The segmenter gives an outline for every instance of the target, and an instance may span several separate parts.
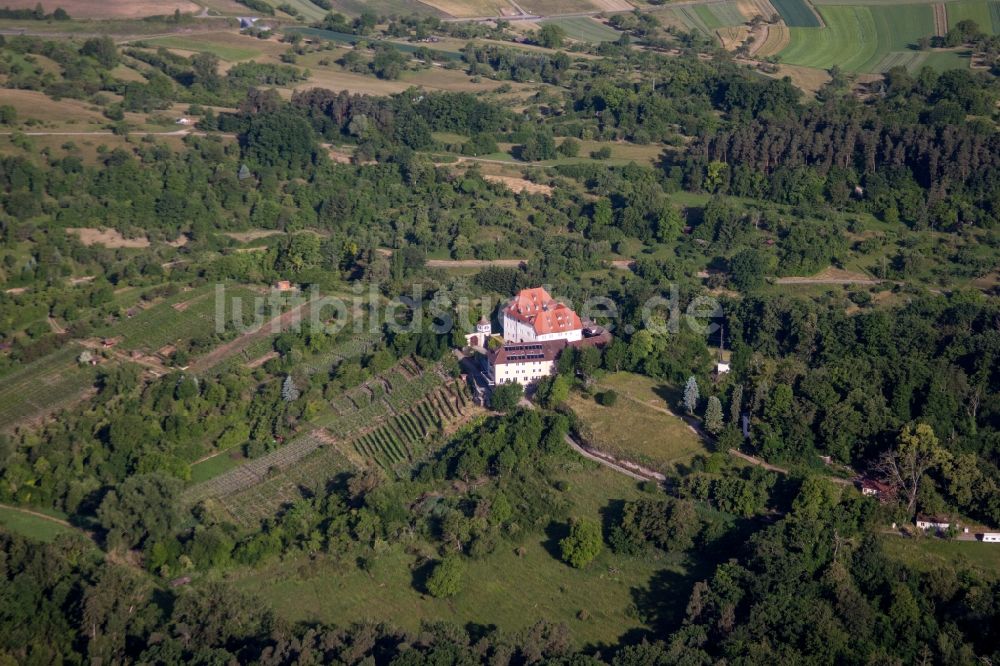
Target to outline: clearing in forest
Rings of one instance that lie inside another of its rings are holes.
[[[28,538],[45,542],[50,542],[62,535],[81,533],[62,518],[51,516],[36,510],[5,505],[0,505],[0,527]]]
[[[538,194],[551,195],[553,190],[552,186],[537,183],[521,178],[507,176],[483,174],[483,178],[488,181],[502,184],[515,193],[526,192],[530,194]]]
[[[145,236],[134,238],[125,238],[117,229],[85,227],[79,228],[67,228],[66,232],[77,236],[82,244],[87,246],[100,245],[111,249],[124,248],[148,248],[151,242]]]

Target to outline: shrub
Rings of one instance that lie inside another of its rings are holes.
[[[614,406],[617,402],[617,393],[613,390],[607,390],[597,394],[595,398],[599,405],[609,407]]]
[[[575,157],[579,154],[580,148],[580,142],[572,138],[567,138],[557,147],[557,151],[565,157]]]
[[[426,583],[427,591],[435,597],[442,598],[454,596],[461,591],[464,566],[458,556],[449,555],[436,564]]]
[[[494,388],[490,399],[492,408],[497,411],[506,412],[513,410],[517,405],[523,395],[523,387],[518,383],[514,382],[512,383],[502,384]]]
[[[576,568],[582,568],[591,562],[600,552],[603,546],[603,540],[600,526],[596,522],[585,520],[579,520],[571,522],[569,535],[560,541],[561,554],[563,561]]]

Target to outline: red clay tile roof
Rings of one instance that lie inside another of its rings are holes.
[[[506,312],[516,319],[533,326],[536,335],[541,335],[579,330],[583,327],[579,316],[571,309],[553,299],[543,287],[521,290],[507,306]]]

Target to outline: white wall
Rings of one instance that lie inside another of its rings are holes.
[[[517,382],[523,385],[529,384],[539,379],[553,374],[554,368],[554,361],[527,361],[529,362],[509,363],[490,366],[490,379],[495,384]]]
[[[571,342],[581,340],[583,336],[582,329],[538,335],[536,335],[533,325],[521,321],[504,312],[503,321],[503,337],[506,342],[538,342],[564,339]]]
[[[535,335],[533,327],[529,324],[522,322],[515,318],[504,312],[503,323],[503,336],[505,341],[510,342],[530,342],[535,341]]]

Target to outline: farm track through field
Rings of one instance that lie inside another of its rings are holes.
[[[943,37],[948,32],[948,21],[946,4],[941,3],[937,3],[933,5],[934,19],[934,31],[935,36]]]

